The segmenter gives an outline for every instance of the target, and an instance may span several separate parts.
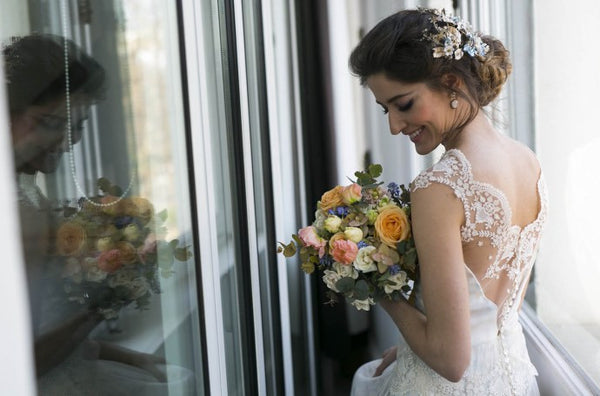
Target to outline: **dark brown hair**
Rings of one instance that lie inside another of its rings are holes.
[[[458,94],[469,102],[472,108],[471,115],[460,127],[469,122],[479,108],[487,105],[498,96],[512,69],[508,51],[500,41],[490,36],[482,36],[482,39],[490,48],[485,58],[475,58],[466,54],[459,60],[433,57],[433,44],[424,36],[437,32],[430,20],[434,14],[431,10],[420,9],[400,11],[380,21],[372,30],[368,32],[353,51],[350,57],[349,62],[352,72],[360,78],[361,84],[365,84],[368,77],[383,72],[388,78],[407,83],[425,82],[431,89],[439,91],[451,89],[443,84],[442,76],[453,73],[464,81],[465,91],[457,91]]]
[[[8,44],[1,49],[5,65],[6,83],[10,113],[15,114],[22,112],[31,105],[42,105],[65,96],[66,78],[64,53],[65,43],[68,51],[69,81],[69,90],[70,94],[79,93],[91,102],[103,99],[105,91],[105,70],[96,60],[85,54],[76,44],[59,36],[47,34],[34,34],[26,36],[12,38]]]

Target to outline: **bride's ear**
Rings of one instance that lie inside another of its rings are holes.
[[[446,73],[441,76],[441,81],[442,85],[451,90],[455,91],[460,89],[463,83],[461,78],[457,75],[453,73]]]

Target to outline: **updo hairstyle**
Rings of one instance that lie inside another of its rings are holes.
[[[433,58],[433,43],[427,38],[428,34],[436,33],[436,29],[430,20],[434,15],[431,10],[404,10],[385,18],[366,34],[351,54],[349,62],[352,72],[360,78],[361,84],[365,85],[367,78],[375,74],[384,73],[388,78],[407,83],[425,83],[431,89],[438,91],[452,90],[469,102],[471,109],[470,120],[479,108],[486,106],[498,96],[512,69],[508,51],[500,41],[491,36],[482,36],[482,41],[490,47],[485,57],[472,57],[465,53],[461,59]],[[455,74],[463,80],[465,89],[464,91],[445,86],[441,79],[444,74]]]

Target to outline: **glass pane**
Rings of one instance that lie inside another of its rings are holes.
[[[198,308],[197,254],[193,242],[181,81],[177,12],[175,2],[162,0],[57,1],[35,0],[2,0],[0,14],[4,16],[0,31],[7,74],[12,139],[35,344],[39,394],[77,394],[144,395],[203,394],[202,342]]]

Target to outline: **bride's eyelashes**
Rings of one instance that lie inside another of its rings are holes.
[[[407,102],[408,103],[402,105],[398,104],[396,106],[399,111],[404,112],[405,112],[411,109],[413,105],[414,100],[412,98],[411,100]]]
[[[395,105],[398,111],[405,112],[411,109],[413,104],[414,100],[411,99],[411,100],[407,102],[408,103],[402,105],[398,104]],[[383,114],[388,114],[389,111],[387,107],[382,106],[382,110]]]

